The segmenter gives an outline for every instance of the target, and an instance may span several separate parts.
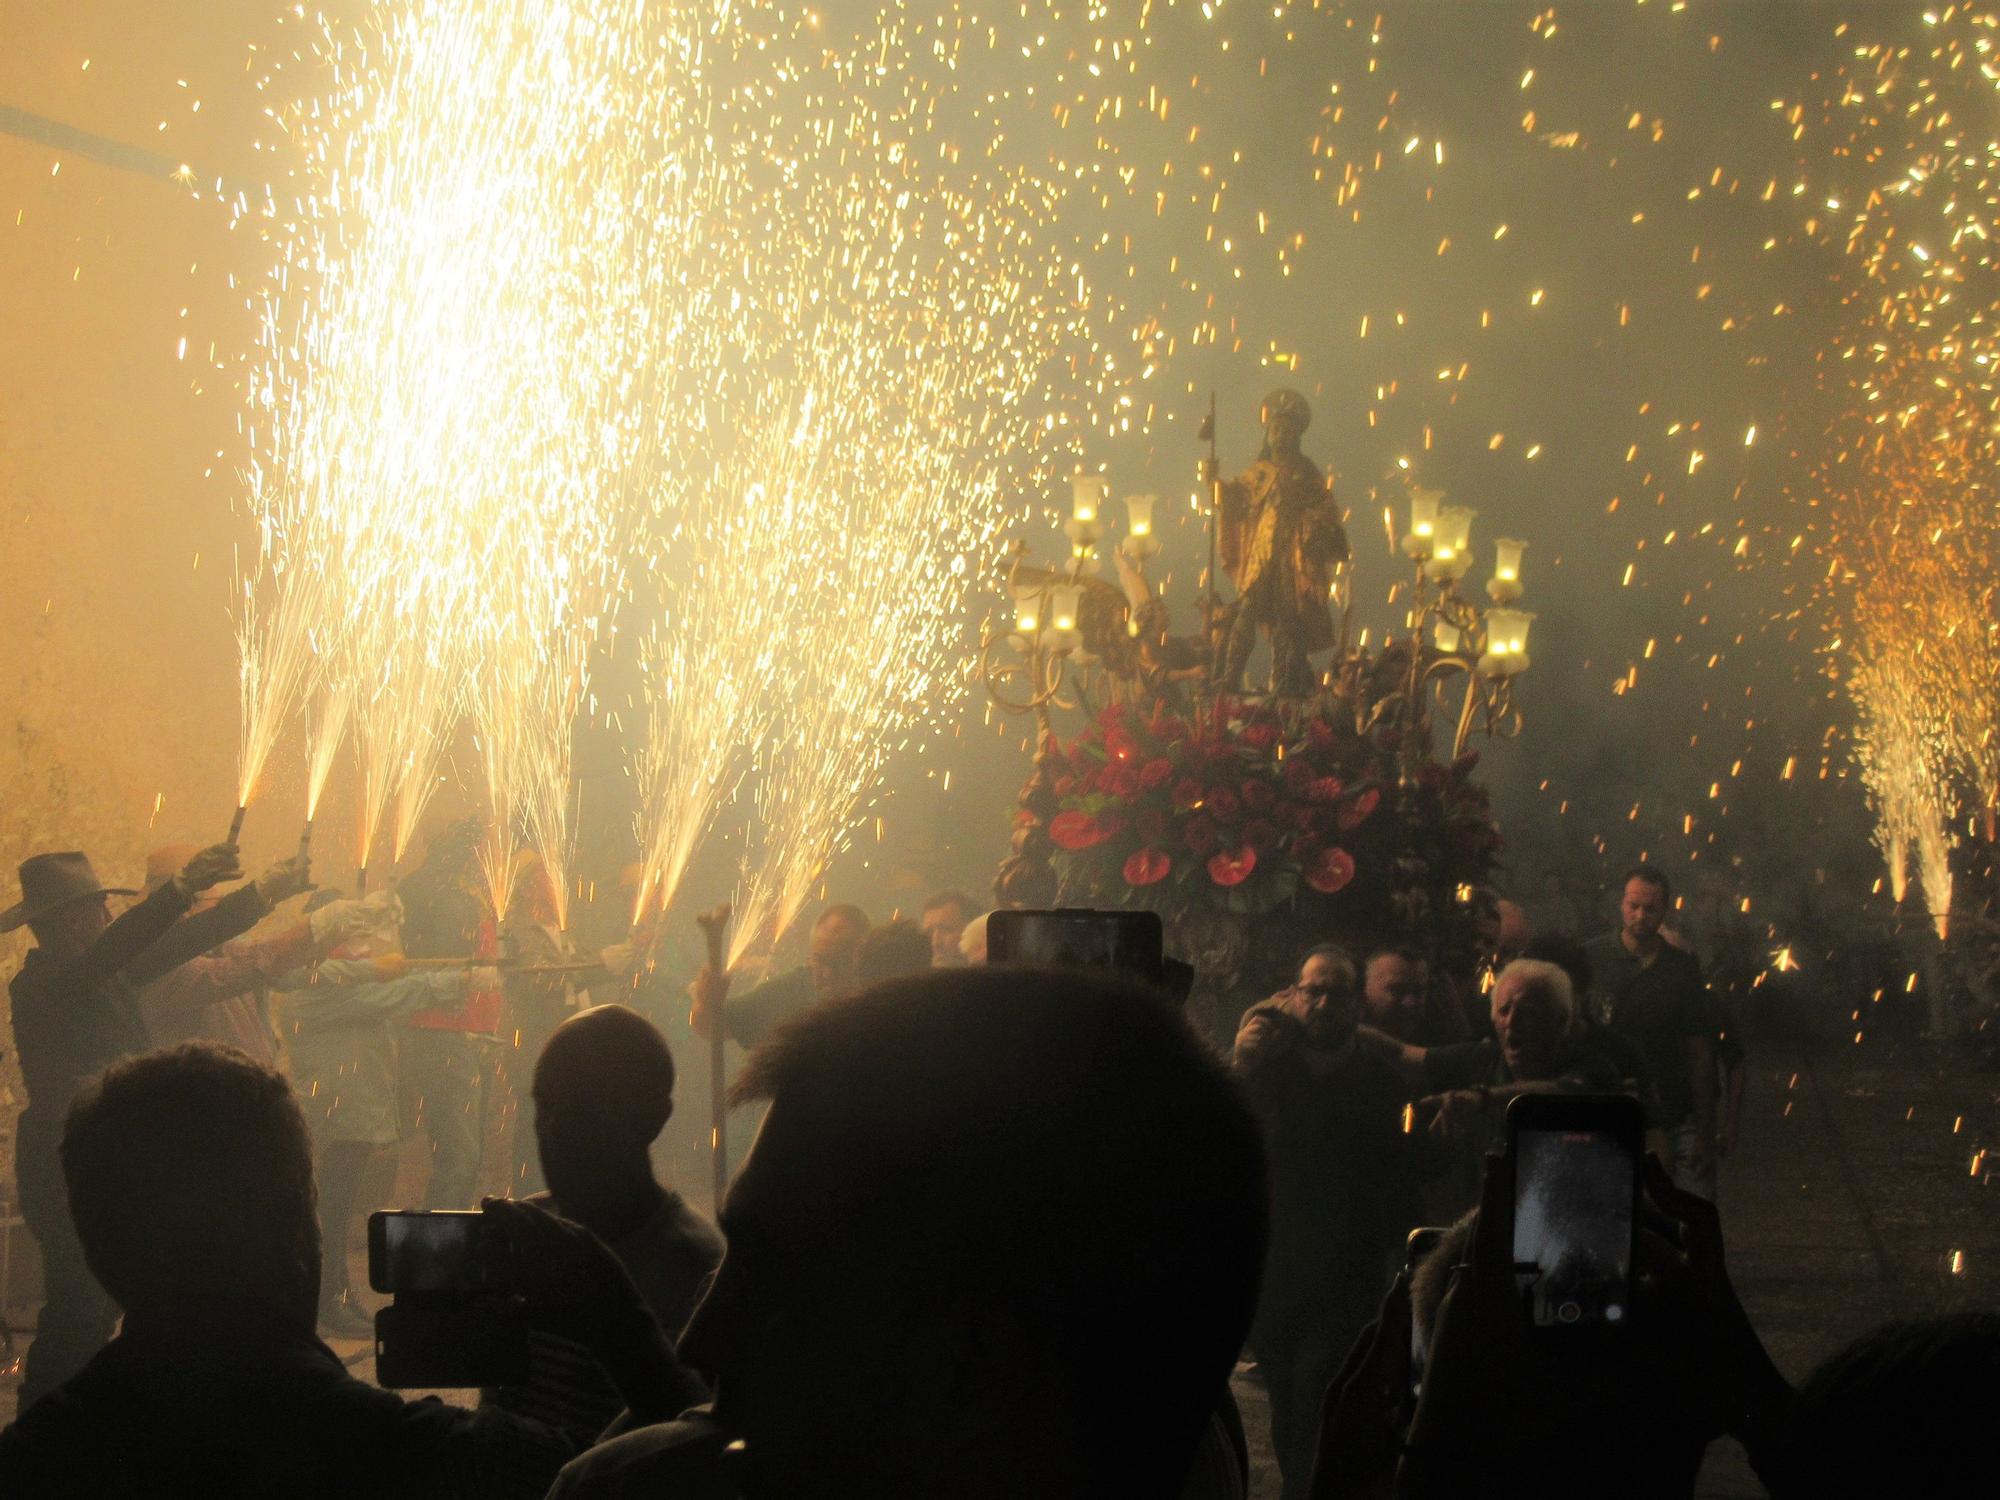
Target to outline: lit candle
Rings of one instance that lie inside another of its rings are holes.
[[[1411,497],[1411,531],[1413,535],[1425,538],[1432,537],[1436,528],[1442,492],[1418,488],[1413,491]]]
[[[1079,586],[1071,584],[1057,585],[1052,591],[1050,614],[1052,630],[1072,638],[1076,632],[1082,590]]]
[[[1527,543],[1516,539],[1498,538],[1495,542],[1495,578],[1508,583],[1519,582],[1522,556]]]
[[[1101,476],[1079,472],[1072,479],[1073,503],[1073,518],[1078,522],[1087,524],[1096,522],[1109,485]]]
[[[1040,591],[1024,585],[1014,585],[1014,594],[1016,609],[1016,632],[1024,636],[1033,636],[1039,628],[1040,616]]]
[[[1446,654],[1454,654],[1460,649],[1462,638],[1461,632],[1447,621],[1438,620],[1434,628],[1434,637],[1438,650]]]
[[[1476,511],[1470,507],[1448,506],[1440,509],[1435,521],[1438,555],[1456,556],[1465,552],[1470,545],[1470,532]]]
[[[1152,534],[1153,514],[1156,498],[1153,494],[1133,494],[1126,497],[1125,502],[1127,509],[1130,535],[1137,537],[1143,537]]]

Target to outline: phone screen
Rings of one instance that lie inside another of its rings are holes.
[[[476,1211],[384,1212],[371,1216],[371,1282],[377,1290],[396,1293],[466,1292],[484,1287],[490,1279],[479,1251],[483,1214]]]
[[[1637,1160],[1631,1144],[1616,1131],[1551,1125],[1523,1127],[1514,1132],[1516,1186],[1513,1252],[1517,1282],[1532,1324],[1538,1328],[1608,1328],[1622,1325],[1629,1313]]]
[[[1151,977],[1160,974],[1162,954],[1162,929],[1158,914],[1147,911],[1098,911],[1079,909],[999,910],[988,918],[988,957],[990,963],[1066,967],[1098,968]]]

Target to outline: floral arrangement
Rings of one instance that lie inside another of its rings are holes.
[[[1258,916],[1289,904],[1329,927],[1441,941],[1440,925],[1470,926],[1501,846],[1484,790],[1470,779],[1476,753],[1449,765],[1423,760],[1412,777],[1400,777],[1400,733],[1392,728],[1362,734],[1351,710],[1335,699],[1306,705],[1248,707],[1222,701],[1205,718],[1111,706],[1062,751],[1053,788],[1058,806],[1046,828],[1064,901],[1154,908],[1170,921],[1203,908]]]

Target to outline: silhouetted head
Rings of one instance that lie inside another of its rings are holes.
[[[1627,872],[1621,890],[1621,924],[1628,939],[1640,945],[1648,945],[1657,937],[1671,905],[1671,888],[1668,878],[1663,871],[1649,864],[1641,864]]]
[[[868,918],[859,907],[849,904],[829,906],[815,921],[809,938],[807,962],[817,999],[825,1000],[851,993],[859,984],[857,969],[861,942],[870,929]]]
[[[262,1327],[312,1335],[321,1264],[310,1143],[302,1116],[285,1078],[237,1050],[208,1043],[190,1043],[118,1062],[81,1090],[68,1115],[60,1150],[70,1208],[91,1272],[133,1322],[181,1326],[206,1339],[235,1327]]]
[[[1830,1500],[1878,1496],[1939,1497],[1981,1493],[1991,1481],[1992,1414],[2000,1404],[2000,1314],[1982,1309],[1924,1321],[1891,1324],[1863,1336],[1822,1364],[1801,1387],[1789,1424],[1782,1463],[1787,1492]]]
[[[532,1085],[536,1142],[543,1174],[555,1198],[571,1216],[594,1217],[591,1209],[627,1193],[637,1173],[651,1177],[647,1151],[672,1114],[676,1067],[664,1037],[647,1019],[623,1005],[596,1006],[571,1017],[554,1031],[535,1064]]]
[[[1173,1495],[1240,1348],[1254,1305],[1264,1240],[1265,1178],[1256,1126],[1217,1059],[1154,992],[1085,971],[964,969],[898,979],[795,1017],[750,1055],[732,1097],[770,1100],[769,1114],[721,1214],[729,1253],[680,1345],[684,1358],[717,1378],[716,1419],[745,1439],[752,1494],[802,1500],[820,1496]]]
[[[1429,992],[1429,965],[1421,953],[1405,948],[1382,948],[1370,955],[1365,966],[1363,995],[1369,1024],[1402,1041],[1416,1041],[1426,1014]]]
[[[930,940],[933,964],[940,967],[956,966],[964,962],[959,943],[964,927],[978,911],[970,897],[958,891],[947,890],[935,893],[924,902],[920,915],[920,926]]]
[[[1309,1044],[1328,1049],[1343,1047],[1352,1039],[1363,1011],[1354,963],[1345,949],[1335,944],[1322,944],[1308,951],[1303,957],[1293,986],[1285,993],[1284,1008],[1303,1025]]]
[[[888,979],[921,972],[934,966],[933,940],[924,928],[904,920],[896,920],[868,930],[860,945],[856,965],[856,980],[863,987]]]

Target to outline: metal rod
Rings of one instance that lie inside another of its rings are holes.
[[[726,1077],[726,990],[724,1003],[718,1005],[712,1018],[709,1045],[711,1097],[713,1191],[712,1212],[719,1214],[728,1183]],[[705,940],[709,967],[714,974],[727,977],[726,931],[732,908],[727,903],[696,918]]]
[[[309,860],[313,826],[313,820],[309,817],[304,823],[298,848],[298,858],[302,860]]]
[[[238,844],[247,812],[247,803],[237,806],[229,830],[226,842],[233,846]]]

